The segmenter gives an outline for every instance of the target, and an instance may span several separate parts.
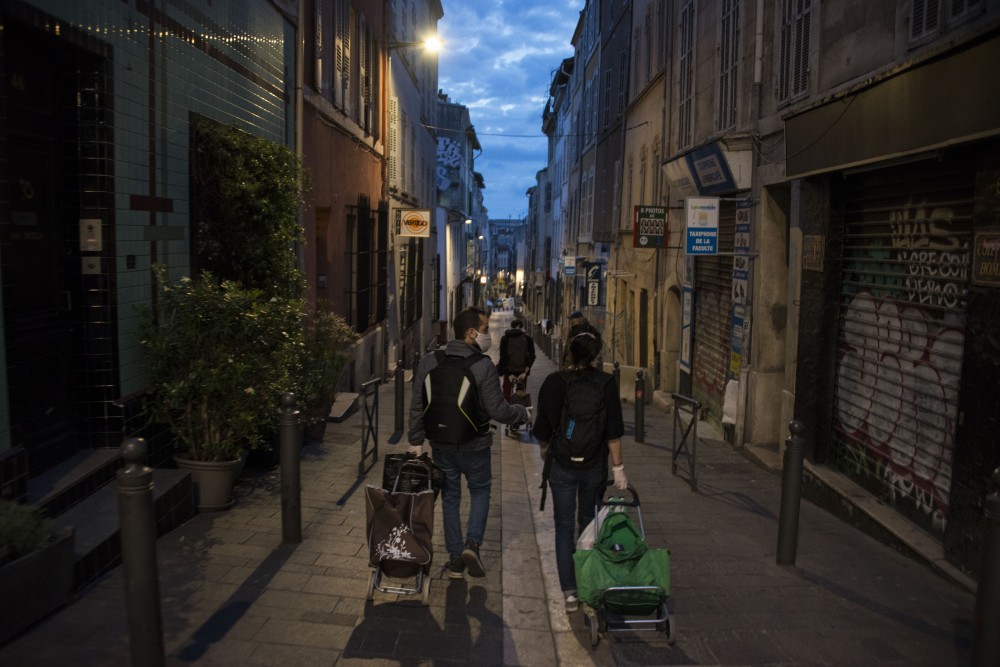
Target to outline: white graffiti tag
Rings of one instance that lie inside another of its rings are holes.
[[[844,310],[844,339],[838,364],[835,415],[841,431],[852,441],[863,443],[870,455],[883,462],[880,473],[892,494],[906,495],[942,526],[947,512],[958,405],[958,394],[964,338],[960,329],[936,323],[928,313],[913,305],[859,291]]]

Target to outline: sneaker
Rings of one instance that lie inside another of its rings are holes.
[[[574,593],[568,593],[565,598],[565,608],[567,612],[574,612],[578,610],[579,606],[579,601],[578,596]]]
[[[461,555],[461,559],[467,569],[470,576],[480,578],[485,576],[485,570],[479,554],[479,545],[471,540],[467,540],[463,551]]]
[[[464,578],[465,564],[459,559],[455,559],[453,558],[448,561],[445,567],[449,578],[454,579],[460,579]]]

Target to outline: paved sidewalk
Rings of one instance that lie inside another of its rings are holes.
[[[341,424],[330,424],[324,443],[302,450],[303,543],[281,547],[279,473],[248,475],[239,483],[237,504],[225,512],[200,514],[158,541],[167,664],[229,665],[665,665],[963,665],[969,661],[974,595],[808,503],[802,503],[796,567],[775,566],[780,477],[745,460],[703,422],[698,450],[698,492],[690,492],[684,463],[678,476],[670,473],[671,417],[646,405],[645,445],[633,442],[634,405],[627,403],[624,458],[629,479],[638,489],[649,544],[671,549],[672,613],[677,626],[677,643],[670,647],[661,633],[641,632],[606,635],[594,651],[581,613],[565,614],[555,572],[551,508],[538,512],[541,461],[537,446],[526,433],[509,439],[497,431],[490,519],[482,552],[487,571],[485,579],[447,580],[436,558],[429,606],[377,593],[369,603],[363,484],[381,481],[381,461],[360,481],[356,478],[361,436],[361,411]],[[87,588],[75,602],[0,650],[0,665],[122,665],[130,659],[120,567]],[[394,427],[394,387],[391,382],[380,387],[379,440],[385,444]],[[540,355],[528,384],[533,396],[554,363]],[[494,357],[510,311],[493,314]],[[444,553],[439,508],[434,540],[438,555]],[[380,447],[380,454],[402,450],[406,443]]]

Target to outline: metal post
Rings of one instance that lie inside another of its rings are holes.
[[[619,361],[615,360],[613,363],[613,375],[616,386],[619,392],[621,387],[620,378],[621,374]]]
[[[415,382],[416,375],[416,371],[420,361],[422,355],[419,347],[415,347],[414,352],[414,358],[412,368],[411,382]]]
[[[637,370],[635,384],[635,435],[634,440],[638,443],[644,443],[644,436],[645,432],[644,425],[644,409],[645,405],[644,390],[644,377],[642,369]]]
[[[395,373],[395,426],[394,431],[401,434],[404,428],[404,372],[402,359],[397,361]]]
[[[296,544],[302,542],[301,513],[301,489],[299,451],[301,443],[299,439],[299,412],[296,408],[296,400],[293,393],[284,393],[281,399],[281,412],[279,422],[279,447],[280,481],[282,512],[282,538],[284,544]]]
[[[144,464],[148,449],[144,439],[132,437],[123,441],[120,452],[126,466],[117,473],[117,488],[120,528],[120,538],[132,666],[161,666],[165,663],[156,543],[156,525],[153,504],[153,470]]]
[[[976,667],[991,667],[1000,664],[1000,635],[996,632],[1000,624],[1000,466],[994,470],[990,484],[990,492],[985,502],[984,515],[986,520],[980,577],[978,585],[975,612],[972,664]]]
[[[799,420],[792,420],[789,424],[791,436],[786,439],[786,446],[783,459],[783,474],[776,563],[780,565],[794,565],[796,557],[804,450],[804,439],[802,435],[806,427]]]

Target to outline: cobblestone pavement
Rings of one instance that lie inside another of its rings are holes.
[[[610,633],[593,650],[583,612],[565,613],[555,572],[551,508],[538,512],[541,461],[531,435],[496,432],[490,521],[482,551],[487,577],[454,581],[444,576],[442,557],[433,563],[429,604],[376,592],[370,602],[363,485],[381,481],[381,461],[359,479],[362,410],[341,424],[329,424],[323,443],[304,446],[301,457],[303,542],[282,547],[279,471],[247,472],[238,484],[236,505],[227,511],[200,514],[158,541],[166,664],[231,665],[669,665],[963,665],[969,661],[975,596],[925,566],[886,547],[809,503],[802,503],[796,566],[775,565],[780,477],[744,458],[703,422],[697,454],[698,492],[691,492],[683,459],[677,476],[671,474],[671,415],[646,406],[644,443],[633,442],[634,407],[627,403],[624,448],[627,474],[639,492],[647,542],[671,551],[671,610],[677,643],[669,645],[663,632]],[[2,666],[121,665],[130,660],[121,568],[93,583],[71,604],[0,650]],[[380,454],[402,450],[405,444],[385,445],[394,427],[394,384],[380,387],[378,413]],[[555,365],[541,354],[528,384],[533,395]],[[491,330],[498,339],[512,316],[509,310],[492,315]],[[442,531],[434,532],[437,554],[444,553]]]

